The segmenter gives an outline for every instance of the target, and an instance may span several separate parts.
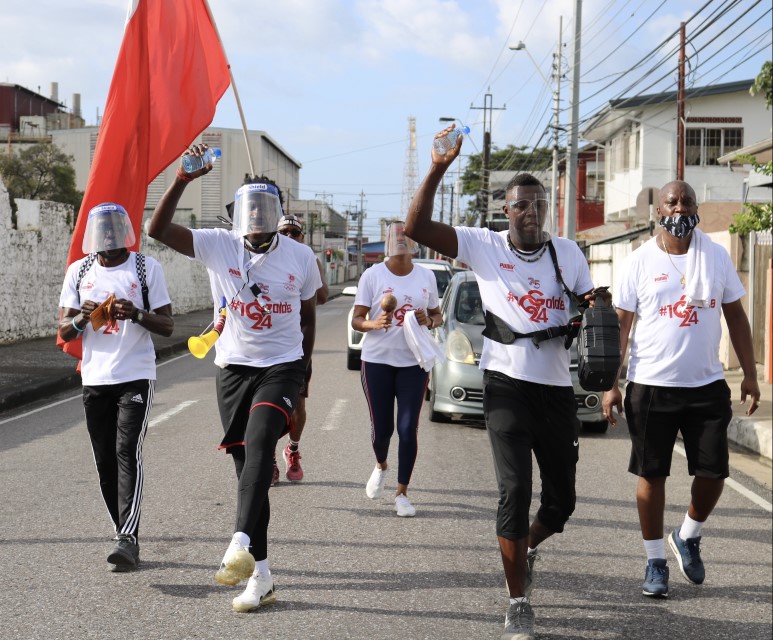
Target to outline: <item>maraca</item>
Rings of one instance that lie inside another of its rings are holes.
[[[383,311],[387,314],[392,313],[395,309],[397,305],[397,300],[395,296],[391,294],[385,294],[381,300],[380,305]],[[384,327],[385,332],[389,327]]]

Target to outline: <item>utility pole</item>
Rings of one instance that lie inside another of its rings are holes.
[[[484,211],[481,212],[480,227],[485,227],[488,221],[489,208],[490,172],[491,131],[492,125],[492,113],[493,109],[502,110],[506,109],[506,105],[496,108],[492,107],[493,99],[493,95],[487,92],[484,96],[484,107],[476,107],[471,104],[469,109],[483,109],[484,113],[483,156],[481,183],[481,189],[480,193],[484,199]]]
[[[357,273],[358,277],[362,275],[363,271],[363,257],[362,253],[363,235],[364,202],[364,191],[361,190],[360,199],[360,207],[358,215],[357,249],[357,266],[358,264]]]
[[[559,236],[558,178],[558,166],[559,162],[560,100],[561,68],[562,42],[562,16],[559,17],[559,35],[557,48],[554,60],[555,85],[554,100],[553,146],[552,165],[551,192],[551,217],[552,235]]]
[[[680,48],[678,68],[677,116],[677,157],[676,180],[684,180],[684,172],[685,160],[684,156],[685,146],[685,120],[684,115],[685,87],[685,60],[686,22],[680,23]]]
[[[572,88],[569,146],[566,180],[564,214],[564,237],[575,241],[576,235],[576,225],[577,207],[576,196],[577,190],[576,179],[578,160],[578,139],[579,99],[581,38],[581,26],[582,0],[575,0],[573,59],[571,80]]]

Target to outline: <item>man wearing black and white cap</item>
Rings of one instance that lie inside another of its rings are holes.
[[[299,442],[307,420],[305,400],[308,396],[309,384],[312,372],[312,364],[310,359],[309,361],[303,385],[294,411],[291,417],[291,425],[289,433],[289,442],[283,450],[283,455],[286,466],[286,479],[291,482],[299,482],[303,479],[304,473],[300,463],[301,457],[299,449]],[[290,214],[282,217],[279,221],[277,228],[279,234],[291,237],[300,243],[304,243],[304,235],[302,222],[297,216]],[[325,281],[324,270],[318,258],[317,264],[322,282],[321,288],[317,289],[316,298],[317,305],[323,304],[327,301],[329,293],[328,286]],[[275,453],[272,481],[272,486],[279,481],[279,472]]]

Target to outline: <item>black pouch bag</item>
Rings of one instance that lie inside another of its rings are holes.
[[[618,317],[614,309],[607,305],[601,297],[597,295],[594,307],[586,309],[583,315],[578,337],[578,376],[581,387],[588,391],[609,391],[612,387],[621,364],[620,345],[620,329]]]

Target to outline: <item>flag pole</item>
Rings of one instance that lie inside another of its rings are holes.
[[[207,0],[202,0],[205,6],[227,62],[231,86],[233,91],[241,122],[243,131],[251,176],[255,177],[255,172],[246,122],[231,66],[215,21],[211,9]]]

